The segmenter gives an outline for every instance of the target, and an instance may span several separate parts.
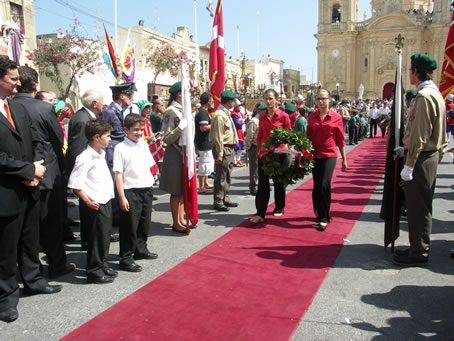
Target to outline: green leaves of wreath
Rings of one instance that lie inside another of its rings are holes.
[[[272,130],[268,139],[264,142],[263,146],[266,150],[260,156],[265,174],[271,177],[275,182],[279,182],[285,185],[285,186],[296,181],[304,178],[304,175],[309,174],[313,166],[312,144],[310,140],[306,138],[304,132],[295,132],[279,127]],[[289,162],[283,164],[281,154],[276,153],[275,149],[284,143],[290,148],[297,152],[293,159],[291,154],[287,154]]]

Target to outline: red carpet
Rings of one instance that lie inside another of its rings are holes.
[[[287,195],[287,204],[285,216],[277,218],[267,215],[267,224],[260,228],[254,228],[246,221],[211,244],[66,336],[63,340],[273,340],[288,340],[296,329],[340,251],[343,244],[368,202],[384,172],[385,144],[383,139],[368,139],[348,154],[349,171],[341,173],[339,161],[333,179],[332,221],[325,232],[319,232],[311,226],[314,222],[311,196],[312,180],[306,182]]]

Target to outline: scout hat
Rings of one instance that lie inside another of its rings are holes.
[[[64,106],[65,108],[66,103],[65,102],[60,100],[56,100],[55,103],[55,112],[58,113]]]
[[[266,104],[262,104],[257,108],[257,112],[258,111],[266,110],[267,108]]]
[[[289,113],[289,114],[293,113],[297,111],[297,107],[293,104],[291,103],[289,103],[285,105],[285,112]]]
[[[332,105],[337,105],[338,103],[338,101],[334,100],[332,101]]]
[[[341,104],[346,104],[347,103],[348,105],[349,101],[347,99],[343,99],[341,102]]]
[[[431,57],[427,55],[423,54],[415,54],[411,56],[411,62],[412,66],[413,66],[432,71],[437,69],[437,62]]]
[[[137,104],[140,110],[142,111],[147,107],[153,105],[146,100],[141,100],[137,102]]]
[[[169,92],[171,94],[175,94],[181,91],[181,86],[182,88],[181,82],[177,82],[175,83],[170,87]]]
[[[405,98],[410,101],[415,97],[415,91],[413,90],[407,90],[405,94]]]
[[[227,90],[221,93],[221,100],[234,100],[236,97],[235,93],[231,91]]]

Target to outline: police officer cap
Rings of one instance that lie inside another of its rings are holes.
[[[411,58],[411,63],[413,66],[422,68],[428,70],[432,71],[437,69],[437,62],[431,57],[427,55],[423,54],[414,54]]]
[[[110,90],[111,89],[113,93],[125,93],[129,95],[131,95],[134,91],[138,91],[137,90],[134,83],[132,82],[127,82],[129,83],[124,83],[112,86],[110,86]]]
[[[231,91],[227,90],[221,93],[221,100],[234,100],[236,97],[235,93]]]
[[[181,82],[177,82],[175,83],[170,87],[169,92],[171,94],[175,94],[181,91],[182,86]]]
[[[297,111],[297,107],[293,104],[291,103],[289,103],[285,105],[285,112],[289,113],[293,113]]]
[[[259,111],[264,110],[268,109],[267,108],[266,104],[262,104],[256,109]]]
[[[347,99],[343,99],[341,102],[341,104],[343,104],[347,103],[348,105],[349,101]]]

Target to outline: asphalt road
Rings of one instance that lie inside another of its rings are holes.
[[[436,340],[454,340],[454,289],[453,285],[454,259],[449,258],[449,249],[454,247],[453,225],[454,217],[454,166],[451,155],[445,155],[443,162],[439,167],[435,197],[431,257],[428,268],[417,268],[401,269],[392,265],[390,251],[383,248],[383,223],[378,217],[383,189],[380,183],[343,247],[342,251],[294,335],[292,340],[417,340],[429,338]],[[131,273],[121,272],[114,283],[106,285],[85,284],[85,253],[81,251],[78,241],[67,244],[68,260],[77,263],[76,271],[53,282],[64,285],[62,292],[52,295],[21,297],[19,305],[19,320],[10,324],[0,322],[0,340],[57,340],[176,265],[194,253],[218,238],[255,213],[254,197],[248,195],[248,168],[234,168],[231,198],[241,204],[227,213],[212,211],[212,195],[199,195],[199,211],[200,221],[197,228],[188,236],[183,236],[172,231],[168,195],[156,190],[158,200],[154,202],[153,222],[149,246],[150,250],[159,254],[159,259],[138,261],[143,267],[142,273]],[[406,223],[404,219],[401,225],[401,235],[395,245],[407,245]],[[117,268],[118,243],[113,243],[110,250],[112,267]],[[353,147],[347,146],[349,152]]]

